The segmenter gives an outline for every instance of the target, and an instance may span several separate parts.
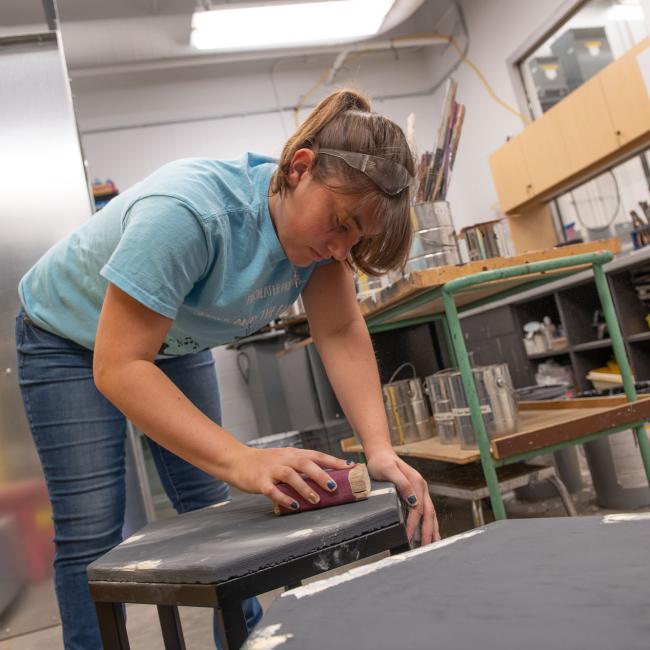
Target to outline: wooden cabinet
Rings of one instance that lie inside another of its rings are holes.
[[[552,109],[542,119],[535,121],[530,125],[517,137],[528,169],[535,195],[553,186],[559,178],[566,176],[571,173],[567,148],[560,130],[559,119],[559,114]]]
[[[565,142],[568,157],[569,173],[573,175],[615,151],[619,147],[603,91],[598,76],[594,76],[577,89],[560,103],[555,106],[561,135]],[[562,180],[563,176],[557,175],[556,183]]]
[[[618,146],[623,146],[646,134],[650,134],[650,96],[643,80],[639,62],[642,50],[650,48],[648,43],[645,48],[635,49],[605,68],[598,76],[613,125]]]
[[[489,161],[493,178],[496,186],[501,208],[506,212],[530,199],[535,193],[524,155],[518,137],[512,139],[490,156]]]
[[[592,173],[624,153],[620,150],[630,144],[629,150],[643,144],[645,138],[650,141],[650,97],[640,68],[640,58],[645,58],[650,45],[650,37],[636,46],[621,58],[613,62],[558,103],[490,156],[490,166],[502,210],[509,214],[522,214],[539,205],[548,197],[555,195],[579,182],[581,175]]]

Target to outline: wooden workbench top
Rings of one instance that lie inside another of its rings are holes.
[[[619,239],[612,238],[606,240],[577,244],[540,251],[534,251],[508,258],[491,258],[453,266],[436,267],[414,272],[374,295],[360,302],[360,308],[363,315],[367,319],[378,315],[390,308],[400,305],[426,292],[439,287],[452,280],[485,271],[599,251],[610,251],[616,253],[621,249]],[[473,303],[521,285],[529,284],[535,276],[527,275],[486,284],[470,292],[456,294],[455,301],[458,307]],[[436,298],[397,317],[389,318],[384,322],[390,322],[443,312],[442,299]],[[550,279],[567,273],[567,268],[542,274],[546,278]],[[573,267],[577,270],[582,267]]]

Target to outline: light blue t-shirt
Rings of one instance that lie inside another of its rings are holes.
[[[174,320],[161,351],[165,355],[181,355],[220,345],[250,334],[277,317],[296,300],[315,267],[295,268],[288,260],[277,237],[268,208],[269,185],[276,166],[273,159],[250,153],[235,161],[184,159],[169,163],[112,200],[91,219],[48,251],[20,281],[19,292],[24,309],[37,326],[93,350],[98,320],[109,281],[152,310]]]

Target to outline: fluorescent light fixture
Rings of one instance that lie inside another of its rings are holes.
[[[292,4],[264,4],[242,6],[226,5],[206,11],[198,10],[194,12],[192,19],[191,44],[197,49],[224,50],[244,50],[329,44],[356,40],[376,34],[395,0],[330,0]]]
[[[640,4],[633,2],[629,2],[624,4],[617,4],[612,6],[607,9],[605,15],[606,19],[614,21],[631,22],[640,22],[644,21],[644,12],[642,7]]]

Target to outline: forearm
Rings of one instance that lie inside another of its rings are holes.
[[[202,413],[169,379],[155,364],[145,360],[133,360],[117,366],[95,370],[95,381],[100,391],[130,420],[153,440],[170,451],[210,474],[227,480],[233,460],[243,446],[238,440]]]
[[[390,448],[390,442],[377,365],[369,334],[363,319],[354,319],[345,328],[321,338],[316,335],[314,339],[330,381],[346,416],[359,437],[367,454],[379,449]]]

